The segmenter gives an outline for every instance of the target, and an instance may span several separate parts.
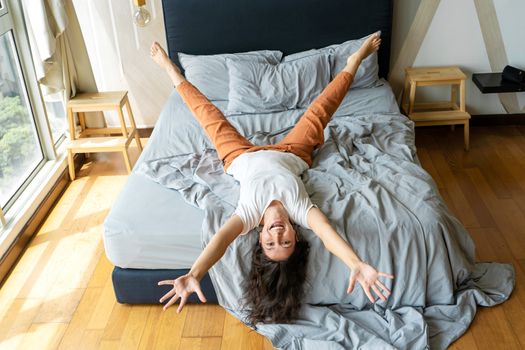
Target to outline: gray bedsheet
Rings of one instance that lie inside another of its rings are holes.
[[[349,241],[362,259],[380,270],[394,274],[396,279],[385,282],[393,291],[387,302],[379,301],[372,305],[359,285],[352,294],[345,294],[350,271],[341,261],[329,253],[310,230],[300,229],[311,245],[311,251],[308,263],[308,285],[306,299],[298,320],[292,324],[257,324],[255,330],[270,339],[275,347],[285,349],[419,349],[430,348],[443,349],[465,332],[474,317],[477,305],[490,306],[506,301],[514,287],[514,271],[511,265],[492,263],[475,263],[473,242],[464,227],[447,209],[432,179],[416,162],[413,124],[398,112],[390,88],[386,85],[373,89],[351,90],[341,107],[325,130],[325,143],[316,152],[313,166],[303,174],[302,178],[313,201],[330,219],[337,231]],[[238,184],[224,172],[215,152],[175,94],[169,105],[178,110],[176,118],[162,120],[155,143],[159,143],[147,155],[136,171],[168,187],[178,190],[187,201],[205,210],[202,238],[205,244],[234,210],[238,195]],[[245,319],[241,285],[250,268],[251,250],[258,236],[254,232],[235,240],[221,260],[211,269],[210,274],[221,305],[241,320]],[[254,144],[275,143],[287,133],[302,111],[289,111],[262,115],[247,115],[230,119]]]
[[[204,212],[186,202],[178,192],[169,189],[139,174],[132,173],[129,177],[105,220],[104,225],[103,239],[106,255],[113,264],[122,268],[147,269],[189,269],[202,251],[202,243],[200,235]]]

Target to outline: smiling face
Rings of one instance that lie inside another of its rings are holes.
[[[273,261],[280,261],[287,260],[289,256],[293,253],[297,239],[296,233],[291,223],[287,213],[283,206],[279,202],[275,202],[276,204],[272,203],[267,209],[263,218],[263,227],[259,237],[259,241],[266,256]]]

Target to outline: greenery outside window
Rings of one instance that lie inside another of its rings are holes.
[[[33,115],[23,77],[13,36],[11,29],[0,34],[0,170],[0,206],[7,210],[18,191],[35,170],[42,162],[44,158]]]

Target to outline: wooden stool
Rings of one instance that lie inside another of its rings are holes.
[[[403,111],[410,119],[414,121],[416,126],[447,125],[464,125],[464,142],[465,150],[469,150],[469,124],[470,114],[466,112],[465,105],[465,83],[466,75],[457,67],[424,67],[420,68],[405,68],[405,82],[401,105]],[[416,88],[419,86],[436,86],[439,85],[451,85],[451,101],[445,101],[426,103],[415,103]],[[457,103],[458,86],[459,88],[459,107]]]
[[[127,150],[134,137],[140,152],[142,147],[132,112],[128,101],[127,91],[116,91],[114,92],[84,93],[76,96],[67,102],[67,114],[70,132],[70,142],[67,147],[68,151],[68,163],[71,180],[75,180],[75,172],[73,158],[74,153],[107,152],[122,152],[128,172],[131,172],[131,166]],[[87,112],[107,111],[108,110],[116,110],[118,114],[120,122],[120,127],[110,128],[86,128],[84,113]],[[77,138],[75,127],[74,113],[78,113],[78,118],[80,125],[80,133]],[[125,106],[131,126],[127,128],[122,109]],[[98,137],[90,137],[93,135],[106,135]]]

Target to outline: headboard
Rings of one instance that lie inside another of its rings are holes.
[[[162,0],[169,56],[178,66],[177,52],[202,55],[209,54],[241,52],[266,49],[279,50],[286,55],[309,49],[340,43],[352,39],[357,39],[378,30],[382,30],[382,42],[379,54],[380,76],[386,78],[389,70],[392,16],[392,0],[215,0]]]

